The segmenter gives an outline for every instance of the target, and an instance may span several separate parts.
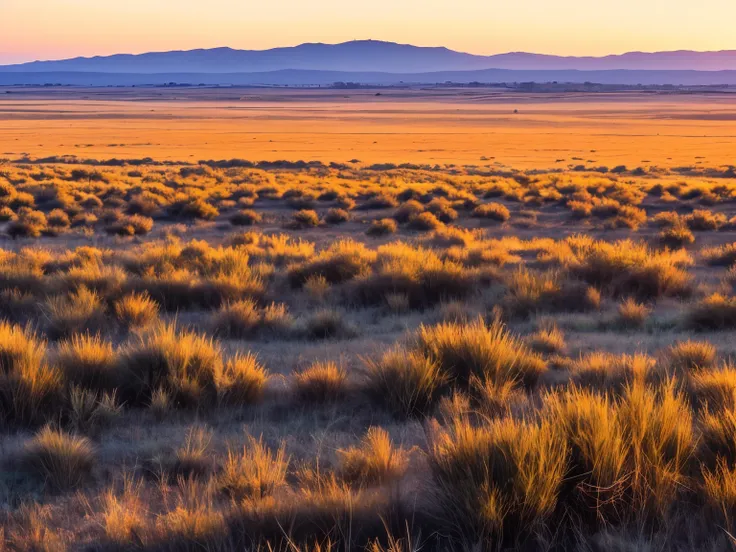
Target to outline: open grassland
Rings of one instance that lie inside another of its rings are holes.
[[[67,154],[85,158],[144,158],[149,156],[172,161],[192,161],[241,157],[260,160],[296,159],[345,162],[356,158],[365,163],[401,162],[503,166],[532,169],[628,165],[632,167],[720,166],[734,164],[736,110],[731,90],[706,94],[653,92],[527,94],[503,89],[337,90],[153,88],[89,89],[54,87],[0,89],[0,158],[43,157]]]
[[[136,161],[128,163],[6,163],[0,166],[0,384],[2,545],[12,551],[43,551],[430,550],[730,550],[736,528],[736,294],[736,180],[723,166],[678,170],[613,167],[607,172],[493,170],[488,168],[304,163],[250,163],[238,160],[185,166]]]

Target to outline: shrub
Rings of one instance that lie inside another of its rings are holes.
[[[226,462],[217,477],[217,484],[221,491],[237,501],[250,500],[259,500],[272,495],[277,489],[285,484],[289,460],[285,452],[285,447],[283,443],[275,453],[264,445],[262,437],[258,440],[248,435],[248,440],[241,453],[229,450]]]
[[[124,296],[114,302],[114,310],[117,318],[120,323],[127,328],[136,328],[145,327],[157,319],[159,309],[158,304],[154,301],[145,293],[134,293]]]
[[[348,482],[358,482],[362,484],[378,484],[400,478],[406,469],[407,465],[407,456],[403,449],[394,447],[386,430],[379,427],[370,427],[364,437],[360,446],[337,450],[340,464],[339,469],[342,479]]]
[[[324,339],[349,337],[354,336],[355,332],[344,319],[342,313],[336,310],[330,309],[322,309],[317,311],[307,319],[304,329],[306,337],[313,339]]]
[[[346,382],[347,376],[346,371],[333,362],[315,362],[307,368],[293,374],[294,394],[304,403],[326,403],[336,401],[344,397],[346,389]]]
[[[375,260],[376,254],[360,243],[348,239],[335,242],[327,249],[321,252],[314,258],[289,268],[288,275],[292,286],[297,287],[302,286],[310,277],[323,276],[328,284],[338,284],[352,279],[360,275],[370,272],[371,265]]]
[[[414,216],[409,220],[408,227],[414,230],[425,231],[437,230],[443,228],[444,224],[433,214],[429,212],[424,212]]]
[[[584,201],[573,201],[568,201],[567,206],[570,210],[573,217],[580,219],[590,217],[592,213],[592,204]]]
[[[616,322],[619,327],[627,329],[639,329],[643,328],[650,314],[651,310],[647,305],[638,302],[632,298],[628,298],[618,305]]]
[[[397,230],[397,225],[395,221],[391,219],[386,218],[384,219],[377,219],[372,221],[366,233],[368,235],[374,237],[379,237],[395,233]]]
[[[539,273],[520,268],[509,275],[506,280],[507,286],[506,295],[503,300],[503,306],[512,316],[527,316],[536,312],[547,312],[589,310],[597,308],[595,297],[588,296],[588,285],[582,282],[567,279],[563,273],[557,272],[547,272]]]
[[[179,215],[188,218],[197,218],[205,220],[214,220],[219,214],[217,208],[201,199],[197,199],[185,204],[180,208]]]
[[[630,383],[625,389],[618,412],[624,438],[632,448],[631,467],[632,479],[630,483],[632,500],[631,506],[643,520],[661,519],[669,512],[673,502],[686,479],[684,470],[693,452],[695,442],[691,410],[683,396],[676,389],[674,380],[654,388],[641,382]]]
[[[666,355],[670,368],[677,373],[690,373],[700,369],[708,369],[714,367],[717,357],[717,350],[712,344],[706,341],[700,341],[688,340],[678,342],[673,345],[667,350]]]
[[[163,467],[170,473],[166,473],[174,479],[181,479],[185,480],[200,479],[210,475],[213,469],[213,461],[209,454],[209,448],[212,437],[211,431],[204,427],[192,426],[187,431],[184,443],[181,447],[177,449],[173,459],[165,459]]]
[[[43,212],[34,210],[27,207],[21,207],[17,212],[17,218],[9,223],[7,227],[7,234],[13,238],[22,237],[30,237],[35,238],[40,236],[47,226],[47,219]]]
[[[546,364],[542,358],[529,350],[518,338],[509,333],[502,323],[495,321],[489,326],[479,319],[471,324],[443,323],[433,326],[420,326],[416,338],[418,347],[434,361],[438,363],[444,373],[461,384],[468,385],[473,375],[481,381],[489,380],[496,382],[514,381],[519,380],[530,386],[534,385],[541,374],[547,370]]]
[[[333,208],[328,210],[327,214],[325,216],[325,221],[329,224],[340,224],[346,222],[350,220],[350,213],[343,209]]]
[[[707,210],[698,210],[696,209],[689,215],[685,217],[685,221],[689,229],[699,231],[716,230],[726,222],[726,216],[720,213],[713,213]]]
[[[67,228],[72,224],[67,213],[60,209],[53,209],[47,217],[47,222],[50,227],[63,228]]]
[[[715,330],[723,330],[736,328],[736,298],[722,295],[718,293],[715,293],[690,306],[685,315],[685,323],[689,328],[700,331]]]
[[[715,413],[736,410],[736,367],[730,364],[726,364],[716,369],[711,369],[706,364],[706,369],[697,369],[691,372],[689,376],[690,392],[702,407]]]
[[[429,459],[432,476],[436,486],[437,504],[442,510],[443,518],[457,531],[464,542],[479,542],[503,537],[512,538],[541,527],[555,511],[567,464],[566,443],[559,429],[547,422],[524,422],[506,418],[479,426],[474,426],[462,419],[455,420],[447,430],[436,429],[431,436]]]
[[[667,247],[672,249],[681,248],[694,243],[695,241],[695,237],[687,226],[683,225],[676,225],[671,227],[663,229],[658,235],[658,240],[661,246]]]
[[[174,324],[166,324],[141,337],[139,342],[128,344],[121,353],[121,369],[125,370],[129,383],[124,390],[127,399],[135,403],[150,401],[154,392],[162,388],[171,398],[173,405],[178,407],[205,406],[213,404],[217,396],[217,386],[218,376],[222,373],[223,365],[219,343],[190,331],[179,331]]]
[[[704,249],[701,254],[708,265],[715,266],[730,266],[736,264],[736,243],[732,243],[725,245],[712,248]]]
[[[212,315],[212,319],[211,324],[214,331],[219,335],[229,338],[251,338],[255,336],[260,327],[261,317],[255,301],[248,299],[223,304],[218,311]]]
[[[262,219],[261,215],[255,211],[251,209],[244,209],[233,215],[230,219],[231,224],[238,226],[248,226],[260,223]]]
[[[26,329],[0,321],[0,419],[11,425],[35,425],[41,422],[46,415],[58,412],[61,388],[61,374],[54,368],[49,366],[46,361],[46,343],[38,338],[30,329]]]
[[[105,228],[106,233],[122,236],[145,235],[151,231],[153,227],[153,218],[140,215],[124,216],[110,224]]]
[[[528,342],[531,349],[537,353],[548,354],[561,353],[565,351],[566,347],[564,334],[556,325],[552,324],[551,326],[541,329],[533,335],[529,337]]]
[[[448,377],[442,373],[439,364],[419,351],[394,348],[386,352],[377,360],[365,359],[366,373],[366,389],[375,400],[390,410],[394,415],[405,418],[420,417],[430,413],[448,381]]]
[[[400,223],[405,223],[414,217],[422,213],[425,209],[423,205],[418,201],[412,199],[407,201],[406,201],[399,206],[394,213],[393,218]]]
[[[260,363],[255,355],[249,353],[244,355],[239,354],[228,360],[224,367],[222,374],[216,383],[221,402],[231,405],[247,405],[257,403],[262,397],[269,377],[267,371]]]
[[[491,203],[483,204],[478,206],[473,210],[472,215],[473,217],[502,222],[509,220],[510,216],[509,210],[503,204],[492,202]]]
[[[24,467],[42,479],[55,490],[62,491],[78,487],[84,480],[90,476],[95,464],[95,454],[91,443],[87,438],[67,434],[47,426],[40,431],[26,446],[23,462]]]
[[[543,405],[544,415],[554,427],[559,429],[566,438],[570,452],[569,467],[566,478],[575,485],[574,500],[582,503],[591,515],[605,516],[608,521],[614,522],[623,515],[625,491],[630,450],[622,429],[618,415],[616,402],[602,394],[580,388],[572,387],[564,391],[545,395]]]
[[[387,194],[377,194],[372,197],[366,199],[360,207],[361,209],[370,210],[384,209],[396,207],[398,203],[396,199],[392,196]]]
[[[315,211],[311,210],[302,209],[297,212],[293,215],[293,226],[298,229],[301,228],[306,228],[315,227],[319,226],[320,221],[318,215]]]
[[[591,242],[580,247],[570,267],[572,274],[597,287],[606,291],[615,296],[630,296],[644,301],[665,297],[687,296],[691,291],[691,275],[680,267],[692,261],[685,252],[652,251],[645,245],[626,240],[613,243],[601,242]]]
[[[44,308],[48,318],[48,331],[54,337],[62,337],[94,330],[100,327],[104,319],[104,307],[98,294],[81,285],[76,291],[65,295],[54,296],[47,299]]]
[[[69,339],[61,342],[58,347],[55,360],[57,365],[61,370],[65,378],[72,384],[97,391],[107,390],[112,391],[121,385],[120,376],[117,365],[117,358],[111,342],[103,341],[99,335],[93,336],[86,334],[75,334]]]

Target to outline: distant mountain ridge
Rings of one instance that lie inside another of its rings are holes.
[[[685,50],[653,53],[636,52],[598,57],[562,56],[517,52],[486,56],[458,52],[442,47],[424,47],[373,40],[360,40],[337,44],[307,43],[296,46],[276,48],[267,50],[237,50],[229,48],[219,48],[75,58],[55,61],[38,61],[14,65],[0,66],[0,73],[73,72],[132,74],[196,73],[200,74],[259,73],[287,70],[400,73],[404,74],[497,69],[524,71],[632,71],[721,71],[736,70],[736,50],[698,52]]]

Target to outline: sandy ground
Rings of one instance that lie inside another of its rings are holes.
[[[373,91],[225,89],[138,89],[0,88],[0,157],[75,155],[85,158],[154,158],[164,160],[195,161],[202,159],[244,158],[251,160],[303,160],[461,164],[508,166],[519,168],[564,168],[581,164],[589,166],[722,166],[736,162],[736,95],[727,93],[699,94],[636,93],[564,94],[533,94],[488,90],[393,90]]]

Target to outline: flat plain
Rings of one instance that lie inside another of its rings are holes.
[[[203,159],[244,158],[254,160],[298,159],[345,162],[355,158],[367,163],[493,164],[528,169],[564,168],[571,164],[680,166],[685,165],[717,166],[733,162],[736,112],[731,91],[706,94],[649,92],[528,94],[494,89],[364,90],[218,89],[179,88],[153,89],[87,89],[59,88],[0,89],[0,156],[15,158],[25,154],[38,157],[66,154],[92,158],[151,158],[191,162]]]
[[[525,94],[493,89],[452,90],[64,89],[0,89],[0,513],[0,551],[124,551],[357,550],[411,552],[422,550],[732,550],[736,528],[736,176],[733,165],[736,105],[727,91],[708,93]]]

